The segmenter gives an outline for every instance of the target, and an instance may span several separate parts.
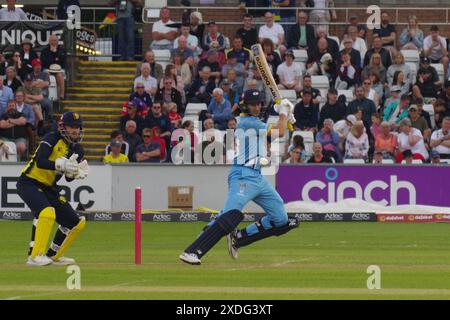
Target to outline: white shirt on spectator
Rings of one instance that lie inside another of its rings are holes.
[[[170,24],[174,23],[174,22],[170,20],[165,24],[160,20],[153,24],[152,31],[152,32],[167,33],[171,32],[172,31],[177,31],[177,29],[175,28],[167,27],[166,24]],[[167,39],[164,39],[160,40],[155,40],[152,42],[156,45],[167,45],[171,43],[171,41]]]
[[[424,50],[428,50],[432,47],[431,55],[428,57],[433,60],[438,60],[442,59],[443,55],[443,51],[442,51],[441,47],[434,47],[434,44],[431,35],[428,35],[424,40]],[[446,48],[447,44],[446,45],[446,40],[444,37],[438,36],[438,38],[444,48]]]
[[[402,132],[398,134],[398,145],[401,151],[402,150],[410,150],[414,154],[420,154],[425,158],[423,159],[428,160],[429,156],[429,155],[426,149],[421,131],[415,128],[411,128],[412,132],[413,132],[413,136],[417,136],[421,138],[422,139],[413,146],[411,146],[408,141],[408,135]]]
[[[296,82],[296,78],[300,78],[300,82],[302,77],[303,71],[300,65],[293,62],[291,66],[287,66],[286,62],[284,62],[278,66],[276,73],[281,77],[289,84]]]
[[[284,35],[284,31],[283,27],[279,24],[278,23],[274,23],[271,28],[267,27],[267,25],[264,25],[260,27],[258,37],[263,39],[266,38],[271,39],[275,46],[279,46],[280,45],[279,40],[279,35]]]
[[[0,20],[13,21],[29,20],[27,16],[24,11],[20,8],[15,8],[15,10],[13,10],[9,11],[8,8],[3,8],[1,9],[0,10]]]
[[[156,79],[150,76],[148,78],[144,78],[142,75],[135,78],[134,83],[134,88],[136,91],[136,87],[138,83],[143,83],[145,88],[145,91],[147,91],[158,87],[158,84]]]
[[[432,149],[436,151],[440,154],[450,154],[450,147],[440,145],[437,146]],[[432,134],[430,139],[433,140],[438,140],[446,136],[445,135],[442,129],[439,130],[435,131]]]

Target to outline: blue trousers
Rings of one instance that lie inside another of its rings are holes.
[[[274,188],[262,174],[261,176],[260,171],[245,167],[237,166],[231,168],[228,178],[228,196],[222,213],[235,209],[242,211],[245,206],[248,202],[253,201],[263,209],[266,214],[261,220],[263,227],[268,230],[275,226],[276,228],[287,224],[288,220],[288,216],[284,207],[284,203],[280,196]],[[250,236],[259,232],[255,222],[246,228],[247,234]]]
[[[118,47],[120,55],[122,60],[128,60],[126,61],[134,60],[135,39],[134,30],[135,23],[134,18],[130,17],[128,18],[121,18],[117,19],[117,27],[119,34]]]

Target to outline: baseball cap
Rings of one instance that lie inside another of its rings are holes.
[[[430,64],[430,59],[428,57],[422,56],[420,60],[420,63],[425,64]]]
[[[293,50],[290,49],[285,52],[285,56],[289,56],[288,55],[295,59],[295,56]]]
[[[263,98],[261,94],[258,90],[254,90],[253,89],[245,91],[244,96],[244,103],[249,104],[257,104],[263,102]]]
[[[393,85],[395,86],[392,86],[391,92],[401,92],[401,87],[397,85]]]
[[[118,140],[112,140],[110,146],[113,147],[119,147],[123,144]]]
[[[353,115],[348,115],[346,118],[346,120],[352,123],[353,125],[356,121],[356,117]]]
[[[226,78],[224,79],[223,80],[221,84],[224,85],[229,85],[230,83],[228,79]]]
[[[413,104],[409,107],[408,111],[409,110],[416,110],[417,112],[418,108],[417,105]]]
[[[34,59],[33,59],[31,63],[33,68],[34,67],[37,65],[41,65],[42,66],[41,60],[37,58],[36,58]]]
[[[434,150],[432,150],[431,154],[431,158],[433,159],[440,158],[440,155],[438,151]]]
[[[214,21],[209,21],[208,26],[210,25],[214,25],[217,23]]]
[[[26,75],[24,79],[24,81],[33,81],[33,78],[31,73],[30,73]]]

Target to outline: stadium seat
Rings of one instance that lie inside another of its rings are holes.
[[[441,159],[440,162],[440,164],[450,164],[450,159]]]
[[[186,107],[185,114],[188,115],[198,115],[201,111],[206,110],[207,110],[207,105],[204,103],[188,103]]]
[[[392,159],[383,159],[382,162],[384,164],[394,164],[394,160]]]
[[[18,160],[17,156],[17,152],[15,143],[7,141],[4,141],[4,144],[8,146],[10,151],[7,156],[3,151],[0,151],[0,162],[17,162]]]
[[[159,63],[163,68],[164,71],[165,69],[165,68],[170,62],[171,55],[170,50],[166,49],[155,49],[153,51],[155,55],[155,61]]]
[[[297,102],[297,95],[295,90],[280,90],[280,93],[283,98],[287,99],[295,105]]]
[[[296,62],[301,62],[306,63],[308,59],[308,54],[306,50],[293,50]]]
[[[353,101],[354,99],[354,97],[353,90],[338,90],[338,98],[340,95],[344,95],[346,98],[347,103]]]
[[[419,67],[420,59],[419,52],[416,50],[401,50],[401,52],[403,55],[405,59],[405,62],[410,62],[415,64],[417,68]]]
[[[439,64],[431,64],[431,66],[435,68],[438,74],[440,81],[444,82],[445,80],[444,65],[441,63],[437,63]]]
[[[405,62],[405,64],[409,66],[411,70],[412,84],[415,84],[417,75],[417,71],[418,69],[416,64],[412,62]]]
[[[313,132],[309,131],[294,131],[292,137],[299,135],[303,137],[303,139],[305,147],[305,152],[308,157],[312,155],[313,153],[314,136]]]
[[[432,127],[431,129],[434,129],[436,127],[434,113],[434,108],[432,104],[424,104],[423,109],[423,110],[428,112],[430,114],[430,118]]]
[[[343,163],[346,164],[365,164],[365,163],[364,159],[344,159]]]
[[[302,75],[305,75],[306,73],[306,64],[303,62],[293,62],[298,65],[299,65],[302,71]]]
[[[58,96],[57,85],[55,76],[51,75],[50,75],[49,79],[50,79],[49,91],[49,95],[48,98],[52,101],[56,101],[58,100]]]
[[[422,160],[418,159],[413,159],[412,162],[412,164],[423,164]],[[405,160],[401,160],[403,161],[400,163],[405,164],[406,164],[406,161]]]
[[[329,80],[327,76],[312,76],[311,79],[312,83],[312,87],[315,88],[320,89],[324,89],[328,90],[329,88]]]

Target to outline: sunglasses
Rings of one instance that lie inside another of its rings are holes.
[[[146,87],[140,86],[135,88],[139,89],[144,89]]]
[[[143,138],[151,138],[151,135],[143,135]]]

